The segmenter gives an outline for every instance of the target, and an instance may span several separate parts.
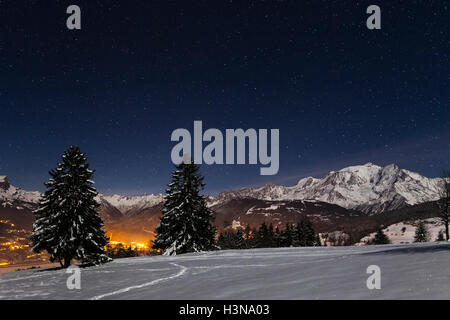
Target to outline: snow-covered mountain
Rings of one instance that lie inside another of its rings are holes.
[[[296,185],[288,187],[269,183],[259,188],[244,188],[237,190],[225,191],[214,197],[208,197],[208,203],[210,207],[224,204],[233,199],[253,198],[263,200],[287,201],[292,200],[315,200],[341,206],[347,209],[359,210],[368,213],[378,213],[397,209],[425,202],[438,200],[442,183],[440,178],[431,179],[410,171],[400,168],[394,164],[383,167],[368,163],[363,165],[347,167],[338,171],[331,171],[324,177],[320,179],[309,177],[301,179]],[[155,195],[129,196],[116,195],[108,196],[100,194],[97,199],[108,216],[114,217],[135,215],[159,205],[163,202],[163,195],[159,194]],[[0,205],[4,206],[22,203],[27,206],[38,203],[40,192],[28,192],[10,185],[6,176],[0,176]]]
[[[24,207],[32,209],[39,201],[41,194],[37,191],[25,191],[19,188],[17,188],[11,185],[10,184],[7,176],[0,176],[0,206],[5,207],[16,207],[18,210]]]
[[[117,194],[111,196],[99,195],[100,198],[106,201],[111,205],[118,209],[122,214],[127,216],[137,214],[147,209],[154,207],[163,202],[163,195],[159,194],[155,195],[154,194],[138,196],[122,196]]]
[[[338,171],[330,171],[322,180],[311,177],[301,179],[295,186],[287,187],[268,184],[260,188],[245,188],[235,191],[221,192],[214,200],[216,204],[232,199],[249,197],[264,200],[316,200],[336,204],[348,209],[354,209],[369,213],[377,213],[425,202],[438,200],[442,182],[440,178],[431,179],[401,168],[393,164],[383,167],[370,163],[364,165],[347,167]]]
[[[116,218],[122,216],[137,214],[149,208],[151,208],[163,202],[163,195],[153,195],[131,196],[133,197],[117,195],[107,196],[99,194],[96,199],[100,204],[101,212],[106,212],[106,218]],[[31,210],[36,209],[38,203],[41,196],[40,191],[25,191],[10,184],[7,176],[0,176],[0,207],[8,207],[20,209],[24,207]]]

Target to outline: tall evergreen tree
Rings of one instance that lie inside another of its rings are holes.
[[[109,260],[105,250],[108,240],[103,229],[103,222],[96,210],[99,204],[94,200],[98,193],[92,185],[94,183],[91,179],[93,175],[93,171],[89,169],[89,165],[84,155],[78,147],[71,147],[63,153],[61,164],[57,168],[49,172],[51,178],[45,185],[47,189],[40,201],[39,209],[34,212],[37,217],[33,227],[33,233],[31,237],[33,252],[47,251],[50,255],[50,262],[58,261],[62,267],[68,267],[73,259],[83,262],[101,263]]]
[[[213,217],[212,212],[207,206],[205,197],[199,194],[204,187],[203,178],[199,172],[199,166],[192,161],[189,163],[183,162],[177,166],[172,176],[172,181],[168,186],[165,198],[162,218],[156,230],[157,234],[153,247],[155,249],[160,249],[164,251],[164,255],[173,255],[191,252],[197,252],[215,249],[214,241],[215,229],[212,225]]]
[[[418,224],[418,225],[415,232],[414,242],[426,242],[429,240],[429,236],[428,231],[424,222],[422,221],[421,220]]]

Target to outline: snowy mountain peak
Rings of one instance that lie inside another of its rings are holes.
[[[399,168],[395,163],[382,167],[369,162],[363,165],[350,166],[337,171],[330,171],[324,178],[320,179],[309,177],[301,179],[296,185],[289,187],[270,185],[266,185],[258,189],[246,188],[240,190],[220,194],[216,199],[226,200],[232,198],[251,197],[263,200],[316,200],[336,204],[348,209],[355,209],[370,213],[376,213],[395,209],[424,202],[438,200],[441,183],[441,179],[430,179],[413,172]]]
[[[296,186],[297,188],[301,188],[310,187],[319,181],[321,180],[313,177],[306,177],[308,178],[304,178],[300,180],[299,180]]]
[[[101,197],[119,210],[123,214],[127,215],[131,215],[142,211],[146,209],[157,205],[163,202],[163,195],[161,194],[154,195],[154,194],[138,196],[123,196],[115,194],[116,195],[109,196],[101,195]]]
[[[25,191],[19,188],[14,187],[10,184],[7,176],[0,176],[0,204],[4,207],[11,207],[16,206],[23,207],[21,206],[28,207],[32,207],[39,202],[40,196],[41,196],[40,192],[36,191]]]

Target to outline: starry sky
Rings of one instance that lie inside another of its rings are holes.
[[[260,165],[224,165],[202,166],[208,193],[245,186],[258,186],[268,182],[289,185],[306,176],[322,177],[328,171],[368,162],[384,165],[392,163],[428,176],[440,176],[443,169],[450,169],[450,69],[449,4],[447,0],[424,1],[339,0],[283,1],[204,1],[95,1],[26,1],[0,0],[0,175],[8,175],[13,184],[27,190],[42,190],[50,169],[56,166],[63,151],[71,145],[79,145],[96,171],[95,178],[97,188],[104,193],[136,194],[162,192],[169,181],[173,165],[170,159],[170,152],[175,143],[170,141],[171,132],[178,127],[193,130],[193,120],[203,120],[203,128],[254,128],[280,128],[280,170],[276,176],[259,176]],[[382,30],[368,30],[366,8],[372,4],[380,5],[382,12]],[[71,3],[81,6],[81,30],[68,30],[66,9]]]

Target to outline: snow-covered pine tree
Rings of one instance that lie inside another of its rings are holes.
[[[156,229],[157,235],[152,248],[164,251],[164,255],[173,255],[191,252],[195,252],[211,250],[215,248],[214,241],[215,229],[212,225],[213,217],[212,212],[207,206],[206,200],[204,196],[200,195],[200,191],[204,188],[203,178],[199,172],[199,166],[192,161],[187,163],[185,161],[178,165],[172,175],[172,181],[167,187],[163,210],[163,214],[160,223]]]
[[[96,210],[98,203],[94,200],[98,193],[92,185],[94,183],[91,179],[93,175],[93,171],[89,169],[89,165],[78,147],[71,147],[62,155],[62,160],[56,169],[49,171],[51,177],[45,185],[47,189],[40,201],[39,208],[34,212],[37,216],[33,228],[33,233],[31,237],[33,252],[48,251],[51,262],[58,261],[64,267],[68,267],[72,260],[78,260],[84,263],[101,263],[109,261],[104,248],[107,244],[108,240],[103,229],[103,222]]]
[[[418,224],[418,225],[415,232],[414,242],[427,242],[429,239],[428,231],[426,226],[424,222],[422,221],[421,220]]]

